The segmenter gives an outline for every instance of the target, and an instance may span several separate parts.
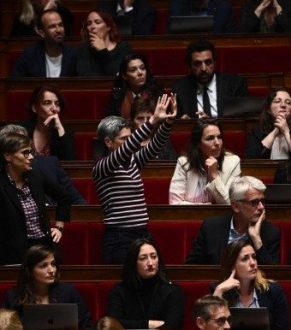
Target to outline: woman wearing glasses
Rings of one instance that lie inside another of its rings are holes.
[[[289,329],[288,324],[288,304],[283,290],[279,284],[267,279],[258,266],[255,250],[250,241],[244,239],[240,239],[229,244],[226,249],[221,263],[222,281],[215,289],[213,294],[227,300],[230,307],[241,307],[252,308],[267,307],[269,312],[270,324],[270,329],[275,330],[284,330]]]
[[[1,155],[0,177],[0,264],[16,264],[21,263],[23,254],[28,247],[37,244],[45,244],[52,245],[61,239],[64,225],[64,221],[68,221],[70,214],[70,197],[65,192],[62,187],[48,180],[42,172],[32,169],[32,162],[33,156],[29,137],[19,132],[6,132],[7,133],[0,132],[0,157]],[[50,228],[45,202],[45,195],[53,196],[57,203],[57,207],[56,212],[57,220],[54,227]]]
[[[290,126],[291,124],[290,120],[291,108],[291,94],[286,88],[279,88],[274,90],[273,90],[267,95],[262,113],[261,113],[259,126],[251,132],[248,138],[246,153],[246,158],[267,159],[289,159],[291,150]]]

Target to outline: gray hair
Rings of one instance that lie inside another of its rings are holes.
[[[104,139],[107,137],[113,140],[123,128],[131,128],[130,122],[126,119],[121,117],[115,116],[108,116],[103,119],[100,122],[97,128],[97,135],[100,140],[100,141],[104,142]]]
[[[23,135],[28,136],[28,133],[25,127],[18,125],[13,124],[9,124],[0,128],[0,138],[1,138],[5,135],[13,133],[18,133]]]
[[[17,125],[9,124],[0,129],[0,152],[3,156],[4,153],[11,153],[15,152],[24,147],[26,147],[30,145],[30,139],[28,135],[27,131],[24,127]]]
[[[219,308],[224,307],[228,308],[228,304],[226,300],[217,296],[211,295],[209,294],[202,297],[197,300],[194,306],[193,313],[193,318],[195,319],[198,317],[200,317],[206,321],[210,319],[212,315],[212,309],[216,309]]]
[[[267,189],[264,183],[260,180],[252,176],[244,176],[234,179],[234,180],[230,186],[229,193],[229,197],[231,202],[234,201],[238,201],[244,199],[245,195],[249,189],[255,189],[260,191],[263,192]]]

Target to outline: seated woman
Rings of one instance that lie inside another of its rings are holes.
[[[194,127],[186,155],[179,157],[177,163],[174,174],[171,180],[169,192],[169,204],[175,205],[182,204],[212,203],[229,204],[229,188],[234,178],[241,175],[240,160],[238,156],[224,150],[223,141],[223,133],[220,125],[215,119],[200,119]]]
[[[90,313],[82,298],[75,288],[71,284],[59,282],[60,272],[60,267],[56,253],[53,249],[43,245],[36,245],[28,249],[21,267],[16,287],[8,291],[3,305],[7,308],[16,310],[21,318],[23,317],[22,310],[22,306],[25,304],[38,304],[61,303],[74,303],[78,305],[78,309],[79,329],[84,330],[93,329]]]
[[[51,245],[60,241],[64,226],[64,221],[68,221],[70,217],[70,196],[64,191],[63,187],[49,180],[41,171],[32,169],[32,152],[30,140],[28,136],[20,133],[12,133],[0,134],[0,156],[1,154],[0,178],[0,264],[17,264],[21,262],[24,253],[28,247],[39,243]],[[46,209],[46,195],[53,197],[57,203],[56,211],[57,219],[55,226],[51,229]]]
[[[22,0],[22,9],[19,15],[17,15],[14,19],[12,27],[10,34],[11,37],[28,37],[37,35],[36,25],[37,17],[42,11],[47,10],[54,10],[58,11],[63,21],[66,36],[70,36],[72,32],[73,22],[73,16],[71,12],[67,9],[61,5],[59,0]]]
[[[156,105],[156,100],[149,96],[142,96],[141,98],[136,98],[133,102],[130,115],[132,124],[134,129],[140,128],[142,124],[149,120],[149,119],[154,113]],[[169,139],[163,148],[156,158],[162,160],[177,160],[177,154],[172,144],[171,144]],[[150,136],[148,139],[143,141],[141,145],[144,146],[148,144],[151,138]],[[154,132],[151,133],[154,134]]]
[[[32,147],[36,155],[52,155],[57,157],[61,160],[71,160],[75,159],[74,135],[65,128],[61,120],[61,116],[64,114],[65,103],[62,95],[59,90],[52,86],[47,85],[43,85],[35,88],[32,93],[29,103],[28,108],[31,117],[29,120],[19,123],[26,128],[32,141]]]
[[[135,53],[124,57],[121,63],[118,76],[115,81],[108,107],[108,111],[110,115],[122,116],[124,118],[129,119],[130,117],[131,106],[135,98],[144,95],[156,98],[164,93],[162,90],[156,83],[152,75],[146,59],[144,56]]]
[[[280,88],[273,90],[267,95],[264,107],[260,117],[260,124],[249,134],[246,149],[246,158],[265,159],[289,159],[291,150],[290,125],[291,127],[291,94],[286,88]]]
[[[108,307],[108,316],[112,317],[118,320],[125,329],[144,329],[148,328],[153,329],[163,327],[167,329],[182,329],[184,308],[182,291],[179,287],[168,280],[164,272],[164,266],[159,252],[155,244],[146,239],[137,239],[132,243],[123,267],[122,278],[122,282],[114,287],[110,293]]]
[[[247,307],[252,308],[267,307],[269,311],[270,321],[270,329],[275,330],[282,330],[289,329],[288,324],[288,306],[286,297],[280,285],[271,280],[266,279],[262,271],[259,270],[256,258],[256,254],[251,242],[246,239],[241,239],[232,242],[227,247],[223,256],[221,266],[222,278],[223,282],[216,286],[213,294],[226,299],[230,307]]]
[[[121,40],[118,29],[111,16],[107,13],[99,11],[90,11],[86,19],[82,32],[85,42],[79,46],[78,51],[77,72],[79,76],[102,76],[107,75],[112,76],[118,73],[121,61],[124,57],[132,52],[131,46],[126,42]]]
[[[289,0],[246,0],[241,9],[240,19],[238,31],[241,32],[246,33],[263,32],[267,33],[276,32],[291,32],[291,4]]]

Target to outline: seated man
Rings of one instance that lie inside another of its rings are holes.
[[[198,329],[205,330],[216,330],[214,329],[220,330],[231,329],[230,324],[231,326],[231,315],[226,300],[216,296],[209,295],[205,295],[196,301],[193,313],[193,317],[195,324]]]
[[[245,78],[227,73],[215,72],[216,64],[217,52],[213,44],[206,40],[202,39],[189,45],[186,52],[186,60],[191,72],[188,76],[179,79],[174,82],[172,87],[173,93],[177,93],[178,111],[178,118],[187,119],[201,117],[221,117],[223,114],[224,100],[235,97],[243,97],[248,96],[248,91],[247,82]]]
[[[229,195],[231,203],[232,214],[210,218],[204,221],[198,233],[197,238],[193,243],[192,249],[186,260],[187,264],[219,264],[225,248],[228,244],[235,240],[248,236],[252,242],[256,251],[257,259],[259,264],[279,264],[280,260],[279,252],[280,234],[279,229],[265,219],[264,192],[266,188],[262,181],[254,177],[248,176],[244,176],[234,180],[231,185],[229,191]]]
[[[209,15],[213,16],[214,22],[212,33],[230,33],[236,31],[235,24],[233,18],[233,12],[231,4],[227,1],[223,0],[172,0],[170,4],[169,12],[171,16],[188,16],[192,15],[203,16]]]
[[[54,78],[66,76],[76,76],[76,51],[64,43],[65,33],[62,19],[59,13],[54,10],[45,10],[39,17],[37,23],[37,30],[42,39],[30,47],[26,48],[17,60],[11,74],[12,77],[43,77]]]
[[[108,1],[100,1],[96,9],[107,12],[114,18],[119,16],[123,16],[128,19],[132,30],[132,34],[137,35],[148,35],[153,33],[155,23],[156,15],[155,9],[145,0],[112,0]]]

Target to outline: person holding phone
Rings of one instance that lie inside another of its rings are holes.
[[[226,247],[221,264],[221,272],[222,282],[216,286],[213,295],[226,299],[230,307],[237,307],[252,308],[267,307],[269,311],[270,321],[270,329],[275,330],[284,330],[289,329],[288,322],[288,306],[286,297],[280,284],[266,278],[263,272],[259,269],[255,250],[252,243],[247,239],[239,239],[231,243]]]

